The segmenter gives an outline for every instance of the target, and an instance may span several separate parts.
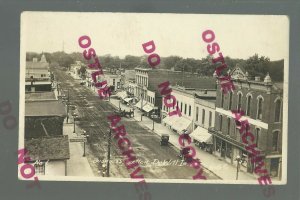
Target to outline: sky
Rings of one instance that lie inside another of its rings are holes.
[[[122,58],[127,55],[133,55],[140,56],[145,55],[142,46],[143,43],[153,40],[156,46],[155,52],[162,57],[173,55],[191,58],[200,59],[208,55],[206,48],[207,44],[202,39],[202,33],[206,30],[211,29],[215,34],[215,38],[214,42],[218,43],[223,56],[228,56],[232,58],[237,58],[246,59],[256,53],[261,56],[266,56],[273,60],[277,60],[285,58],[288,54],[289,45],[289,21],[287,16],[261,15],[217,15],[213,14],[209,15],[195,14],[161,14],[139,13],[110,13],[48,12],[23,12],[21,16],[21,53],[30,52],[47,52],[64,51],[68,53],[75,52],[82,52],[83,50],[78,44],[78,38],[83,35],[88,35],[91,39],[92,43],[90,47],[94,48],[98,56],[109,54],[113,56],[119,56]]]

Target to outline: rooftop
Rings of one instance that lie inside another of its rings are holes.
[[[38,69],[43,69],[48,70],[49,66],[50,65],[46,62],[37,62],[27,61],[26,64],[26,69],[28,70],[33,69],[31,70]]]
[[[30,139],[25,139],[25,147],[28,151],[28,157],[29,155],[32,160],[61,160],[68,159],[70,158],[70,154],[68,137],[67,135],[63,135],[61,136],[57,136],[45,137]]]
[[[53,100],[57,99],[55,97],[55,95],[53,91],[51,92],[40,92],[26,93],[25,95],[25,99],[26,101],[43,100]]]
[[[26,117],[31,116],[58,116],[65,117],[66,115],[66,111],[63,104],[60,101],[56,100],[41,100],[39,101],[26,101],[25,104],[25,115]]]

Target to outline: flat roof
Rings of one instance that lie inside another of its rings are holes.
[[[25,104],[25,116],[58,116],[65,117],[66,115],[66,111],[63,103],[57,100],[41,100],[37,101],[26,101]]]

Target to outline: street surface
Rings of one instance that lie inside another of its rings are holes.
[[[93,171],[95,175],[102,176],[103,167],[101,161],[105,160],[107,156],[107,150],[109,127],[109,123],[106,117],[113,114],[118,109],[109,102],[100,99],[91,89],[84,85],[80,85],[80,80],[76,80],[66,72],[54,67],[53,70],[56,81],[60,82],[61,87],[64,91],[63,94],[68,95],[67,88],[69,92],[70,103],[76,105],[77,109],[75,111],[79,117],[76,123],[76,132],[79,136],[85,130],[87,135],[89,135],[86,147],[86,155]],[[159,136],[142,126],[132,118],[123,117],[119,125],[124,124],[136,156],[139,161],[142,169],[141,173],[147,178],[158,179],[191,179],[198,171],[191,167],[184,165],[178,156],[179,152],[173,145],[165,146],[161,146]],[[115,140],[112,138],[111,152],[110,177],[129,178],[130,173],[126,168],[124,164],[119,161],[124,159],[119,151]],[[217,176],[205,169],[203,174],[209,179],[219,179]],[[69,110],[69,123],[73,123],[72,114],[73,110]],[[167,161],[173,164],[166,165]],[[158,164],[159,160],[162,163]]]

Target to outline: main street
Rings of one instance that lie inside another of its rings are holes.
[[[56,81],[60,82],[61,87],[67,96],[66,90],[69,89],[69,93],[70,103],[76,105],[77,109],[76,111],[79,117],[76,122],[78,127],[86,132],[89,136],[87,144],[87,156],[93,171],[98,173],[97,176],[102,176],[101,173],[104,170],[102,166],[101,160],[106,159],[109,129],[109,123],[106,116],[112,115],[116,109],[110,102],[101,100],[91,89],[83,85],[80,85],[80,81],[75,79],[65,71],[57,68],[51,69],[54,73]],[[167,146],[160,146],[160,137],[154,133],[140,125],[138,122],[131,118],[122,117],[120,124],[124,124],[128,133],[127,137],[131,140],[134,151],[138,160],[145,162],[149,162],[149,164],[140,164],[145,178],[162,179],[191,179],[197,172],[194,168],[182,164],[181,160],[178,156],[178,149],[171,145]],[[113,162],[123,158],[119,151],[115,140],[112,138],[111,152],[110,177],[117,177],[128,178],[130,173],[122,163]],[[204,168],[204,175],[209,179],[217,179],[219,178],[209,171]],[[165,165],[167,166],[157,165],[158,161],[170,161],[177,164]],[[73,166],[79,168],[80,170],[80,166]]]

